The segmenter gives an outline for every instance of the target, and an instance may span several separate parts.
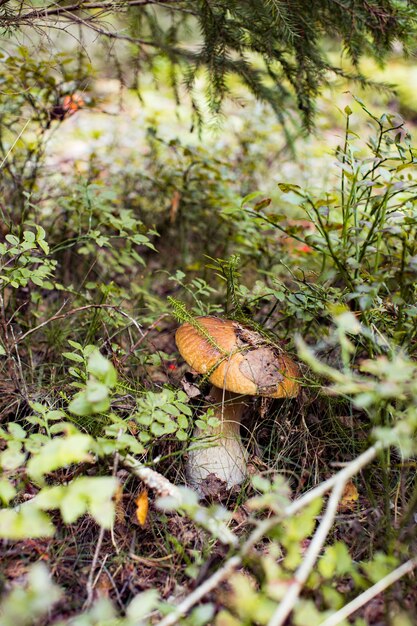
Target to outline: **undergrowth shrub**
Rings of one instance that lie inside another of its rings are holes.
[[[255,192],[237,200],[239,185],[232,186],[230,166],[200,150],[191,150],[175,142],[168,147],[152,134],[144,173],[153,168],[151,177],[119,174],[113,190],[105,175],[69,182],[61,198],[42,196],[42,175],[37,180],[37,206],[30,203],[19,219],[19,201],[10,198],[9,230],[0,245],[1,362],[4,390],[0,410],[1,428],[0,534],[11,543],[28,550],[28,541],[45,539],[45,560],[57,558],[55,540],[75,538],[76,553],[81,544],[90,570],[79,575],[91,596],[84,613],[79,600],[60,615],[59,592],[40,568],[28,574],[28,588],[12,589],[1,608],[3,623],[26,624],[37,614],[54,624],[152,623],[155,613],[176,615],[168,578],[188,591],[193,574],[227,568],[228,558],[236,558],[229,572],[226,598],[205,599],[182,620],[186,624],[268,624],[306,561],[312,537],[337,499],[330,527],[300,589],[301,599],[294,602],[293,624],[320,623],[403,562],[415,554],[416,454],[415,274],[416,270],[415,153],[402,122],[387,114],[378,119],[359,103],[371,122],[364,143],[352,130],[352,111],[346,108],[346,138],[335,154],[339,185],[318,194],[289,182],[280,182],[280,202]],[[225,311],[227,315],[281,339],[305,361],[303,394],[291,410],[285,405],[260,406],[260,420],[268,412],[271,422],[284,413],[290,439],[297,424],[299,439],[283,452],[281,435],[270,437],[263,449],[253,448],[260,460],[250,483],[226,499],[227,508],[199,503],[193,491],[175,485],[184,481],[182,459],[188,448],[195,406],[203,406],[202,426],[213,418],[204,409],[204,387],[182,378],[183,370],[177,361],[168,312],[174,309],[180,319]],[[109,577],[124,589],[116,594],[121,612],[107,599],[91,597],[102,541],[106,541]],[[334,485],[325,509],[323,481],[341,465],[352,469],[346,482],[354,494],[352,501]],[[139,479],[150,488],[151,521],[132,532],[132,518],[138,517]],[[316,471],[299,477],[294,500],[294,480],[284,481],[276,470],[297,474],[292,463],[304,455],[307,468],[316,457]],[[182,268],[175,267],[155,238],[156,231],[171,243],[177,239]],[[400,607],[388,597],[386,606],[397,616],[411,607],[406,598]],[[306,486],[318,488],[317,497],[290,508],[302,499]],[[149,569],[146,578],[134,578],[137,560]],[[402,581],[403,597],[415,600],[409,579]],[[196,240],[202,224],[208,224],[205,239]],[[67,589],[76,583],[57,571]],[[325,403],[328,422],[320,425]],[[57,199],[58,216],[49,210]],[[263,456],[277,464],[262,465]],[[371,449],[367,463],[359,460]]]
[[[279,183],[286,207],[292,206],[303,212],[303,220],[294,221],[288,229],[287,208],[270,211],[247,209],[254,220],[270,226],[301,245],[297,265],[287,265],[292,250],[285,238],[281,242],[282,246],[275,259],[276,263],[266,272],[266,280],[255,285],[255,295],[252,290],[245,294],[248,306],[257,304],[267,296],[274,305],[273,315],[287,326],[295,328],[304,334],[303,321],[312,335],[338,306],[345,306],[370,327],[375,324],[382,334],[413,353],[415,342],[415,268],[416,246],[415,172],[416,154],[403,121],[394,115],[384,114],[378,118],[368,111],[363,103],[357,101],[369,119],[368,137],[362,141],[351,128],[352,109],[346,107],[346,132],[344,144],[337,149],[335,166],[339,172],[339,185],[317,195],[294,184]]]

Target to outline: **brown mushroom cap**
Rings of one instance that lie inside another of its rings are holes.
[[[188,323],[183,324],[176,332],[176,343],[182,357],[193,369],[202,374],[210,373],[208,380],[215,386],[239,394],[258,395],[277,398],[298,396],[300,386],[296,379],[301,375],[298,367],[286,353],[268,344],[260,334],[245,327],[234,321],[211,316],[195,318],[199,329]]]

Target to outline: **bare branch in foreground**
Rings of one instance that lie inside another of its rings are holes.
[[[284,518],[288,518],[296,513],[309,504],[315,499],[323,495],[332,489],[337,484],[342,482],[343,484],[360,471],[364,467],[373,460],[378,452],[384,448],[381,442],[377,442],[355,459],[349,462],[345,467],[332,477],[321,483],[298,499],[287,506],[280,515],[269,518],[261,522],[249,537],[242,549],[245,554],[273,528]]]
[[[417,557],[409,560],[391,572],[375,584],[328,618],[319,625],[321,626],[335,626],[348,617],[376,596],[394,583],[402,577],[417,567]]]
[[[331,494],[326,511],[320,524],[307,550],[304,558],[300,566],[296,572],[288,592],[277,608],[267,626],[282,626],[293,609],[306,581],[311,572],[320,553],[330,531],[337,513],[339,503],[347,480],[342,477],[335,485]]]

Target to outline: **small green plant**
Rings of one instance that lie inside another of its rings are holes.
[[[182,391],[175,391],[165,388],[159,393],[147,392],[143,398],[139,398],[137,404],[137,410],[131,415],[131,419],[135,420],[140,427],[139,438],[142,442],[146,443],[156,438],[166,435],[173,435],[180,441],[186,441],[188,438],[189,420],[192,415],[192,410],[188,405],[188,396]]]

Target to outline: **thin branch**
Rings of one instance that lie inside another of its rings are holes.
[[[143,336],[143,332],[140,327],[137,321],[125,312],[115,305],[101,304],[93,304],[89,305],[85,305],[71,310],[65,313],[57,314],[46,320],[37,326],[27,331],[18,337],[14,343],[18,344],[33,333],[39,330],[43,327],[52,322],[60,319],[64,319],[84,310],[93,309],[112,309],[130,321],[135,327],[138,330],[139,334]]]
[[[194,11],[176,6],[181,4],[183,0],[133,0],[123,4],[119,2],[102,2],[78,3],[73,5],[61,6],[52,5],[43,9],[35,9],[14,18],[7,18],[7,25],[17,27],[26,25],[31,26],[37,21],[44,22],[51,18],[56,18],[55,23],[64,22],[78,24],[90,29],[100,35],[111,39],[125,41],[137,45],[144,46],[148,46],[164,50],[164,45],[160,42],[145,40],[140,38],[109,31],[95,23],[100,17],[96,15],[86,15],[83,17],[77,13],[82,10],[103,9],[103,13],[134,6],[145,6],[150,5],[164,7],[173,10],[178,10],[195,15]],[[62,30],[65,30],[64,25],[61,25]]]
[[[97,541],[97,545],[94,554],[86,586],[87,592],[87,596],[83,608],[85,609],[90,607],[93,601],[93,595],[95,586],[103,569],[108,556],[108,555],[104,558],[99,572],[94,579],[94,575],[103,542],[105,531],[104,527],[101,526]],[[119,461],[119,452],[115,453],[112,472],[112,477],[116,477]],[[120,429],[117,438],[119,440],[122,433],[122,429]],[[113,526],[111,532],[113,541],[114,541],[113,534]]]
[[[107,9],[115,11],[119,9],[126,9],[135,6],[162,5],[180,3],[184,0],[128,0],[124,2],[81,2],[71,5],[66,6],[53,4],[43,9],[32,9],[31,11],[20,16],[20,20],[24,20],[45,19],[53,16],[68,17],[69,20],[73,18],[72,13],[82,10]]]
[[[261,522],[249,537],[243,548],[245,554],[272,529],[278,524],[281,519],[290,517],[312,502],[315,499],[323,495],[340,482],[346,482],[370,462],[374,459],[376,455],[383,447],[382,442],[377,442],[358,457],[347,464],[344,469],[320,484],[286,507],[280,515],[269,518]]]
[[[104,527],[101,527],[99,533],[96,546],[87,582],[86,586],[87,592],[87,597],[84,604],[83,608],[85,609],[91,606],[93,599],[93,595],[95,583],[98,578],[94,579],[94,575],[97,565],[101,549],[105,531]]]
[[[342,608],[321,623],[320,626],[335,626],[348,617],[376,596],[394,583],[408,573],[414,570],[417,566],[417,557],[409,560],[394,570]]]
[[[241,564],[241,560],[239,556],[234,556],[227,560],[226,563],[202,584],[198,587],[190,594],[176,607],[174,611],[157,623],[156,626],[173,626],[178,623],[178,619],[183,616],[199,601],[213,589],[215,588],[224,580]]]
[[[93,18],[91,17],[83,19],[79,16],[71,14],[71,18],[72,22],[79,24],[88,28],[99,35],[104,36],[110,39],[125,41],[138,45],[145,45],[158,48],[164,48],[161,44],[126,35],[123,35],[117,32],[112,32],[98,26],[93,22]],[[65,15],[60,15],[59,17],[66,20]],[[30,23],[30,20],[27,21]]]
[[[9,149],[0,165],[0,170],[2,169],[9,156],[13,150],[15,146],[23,134],[31,120],[31,118],[29,118],[17,136],[15,140]]]
[[[137,342],[133,344],[120,361],[120,364],[123,365],[131,354],[139,347],[149,333],[159,324],[162,319],[168,315],[167,313],[163,313],[158,319],[154,321],[142,335]]]

